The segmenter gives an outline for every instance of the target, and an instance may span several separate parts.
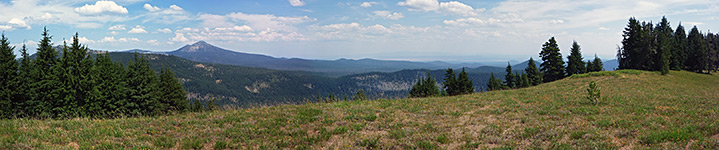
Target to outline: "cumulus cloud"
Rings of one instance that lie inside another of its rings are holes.
[[[176,37],[170,38],[171,41],[185,43],[190,42],[190,40],[189,39],[185,37],[183,33],[177,33],[176,31],[175,36]]]
[[[365,8],[372,7],[372,5],[380,4],[377,2],[364,2],[360,4],[360,6]]]
[[[404,1],[396,3],[401,6],[407,7],[409,10],[416,11],[435,11],[439,9],[439,2],[436,0],[406,0]]]
[[[165,28],[161,29],[157,29],[157,32],[164,33],[171,33],[172,31],[172,30],[168,28]]]
[[[107,13],[112,14],[126,14],[129,12],[128,11],[125,7],[118,5],[113,1],[97,1],[94,5],[86,4],[84,6],[75,8],[74,11],[80,14],[87,15],[95,15]]]
[[[306,5],[304,4],[306,3],[301,0],[288,0],[291,5],[297,7],[302,6]]]
[[[137,25],[129,31],[127,32],[130,33],[136,34],[143,33],[149,33],[144,29],[145,27],[138,25]]]
[[[386,19],[397,20],[404,17],[402,13],[393,12],[385,11],[374,11],[375,16],[377,16]]]
[[[477,11],[483,11],[481,10],[476,10],[472,7],[463,3],[455,1],[451,1],[449,2],[445,2],[439,3],[439,7],[440,11],[449,13],[456,14],[464,16],[476,16],[478,15]]]
[[[153,6],[149,4],[144,4],[143,8],[151,12],[154,12],[162,10],[158,7],[154,6]]]
[[[436,0],[406,0],[398,3],[397,4],[405,7],[411,11],[426,11],[424,12],[434,11],[443,13],[460,15],[465,16],[477,16],[479,12],[484,11],[484,9],[475,9],[472,7],[463,3],[456,1],[443,2],[439,2]]]
[[[245,24],[253,29],[262,30],[269,29],[277,31],[295,31],[296,29],[294,25],[307,22],[316,21],[316,18],[311,18],[307,16],[295,17],[289,17],[279,16],[264,14],[247,14],[239,12],[231,13],[232,14],[223,15],[203,14],[199,16],[199,20],[203,21],[202,25],[206,27],[212,28],[223,27],[230,27],[234,26],[238,24]]]
[[[146,7],[147,10],[150,11],[149,13],[144,15],[145,19],[144,18],[143,23],[148,22],[155,22],[167,24],[171,24],[183,21],[186,21],[191,19],[190,14],[185,11],[184,10],[184,9],[179,6],[175,5],[171,5],[167,8],[161,8],[156,6],[152,6],[148,4],[144,5],[152,7],[149,9]]]
[[[31,28],[27,23],[25,20],[18,18],[13,18],[11,19],[7,22],[9,26],[10,25],[13,28],[20,28],[31,29]]]
[[[118,31],[122,30],[126,30],[126,26],[124,25],[114,25],[116,26],[109,27],[108,30],[114,30]]]

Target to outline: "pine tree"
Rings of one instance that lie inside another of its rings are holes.
[[[354,97],[353,96],[353,100],[367,100],[367,97],[363,89],[359,89],[356,93]]]
[[[446,71],[444,80],[443,84],[445,92],[449,95],[451,96],[458,95],[461,93],[459,89],[458,82],[455,74],[452,68],[448,68]]]
[[[639,62],[636,57],[640,57],[637,55],[646,55],[646,53],[642,54],[639,49],[641,45],[641,35],[642,25],[633,17],[631,17],[628,24],[623,33],[622,47],[618,49],[618,53],[617,56],[619,64],[619,69],[638,69],[635,64],[638,64]]]
[[[410,93],[409,97],[413,98],[418,97],[425,97],[438,96],[440,93],[439,89],[436,84],[436,80],[432,77],[430,73],[428,71],[426,78],[420,78],[416,84],[410,89]]]
[[[685,61],[685,66],[688,67],[688,70],[696,72],[702,72],[706,69],[705,67],[706,61],[705,57],[706,49],[706,45],[705,41],[704,36],[703,34],[699,32],[696,26],[694,26],[691,30],[688,36],[688,50],[687,54],[692,59],[687,59],[686,63]]]
[[[149,64],[147,60],[144,56],[139,56],[139,54],[135,53],[133,61],[129,63],[128,70],[126,74],[129,89],[128,94],[128,102],[124,109],[125,110],[129,110],[131,115],[151,115],[158,114],[163,105],[158,101],[157,96],[157,78],[154,72],[149,68]]]
[[[595,70],[594,66],[591,60],[587,60],[587,62],[585,62],[586,66],[586,70],[587,68],[586,72],[596,72],[593,70]]]
[[[574,74],[580,74],[585,73],[586,69],[581,52],[581,48],[580,47],[576,41],[574,41],[571,50],[570,55],[566,58],[568,58],[567,66],[566,68],[567,76],[570,76]]]
[[[688,46],[687,43],[688,43],[685,29],[684,28],[681,24],[681,23],[677,26],[676,30],[673,35],[674,42],[672,48],[671,60],[670,65],[672,70],[680,70],[684,68],[687,57]]]
[[[494,74],[492,73],[491,72],[490,79],[487,85],[488,89],[488,91],[500,90],[504,89],[505,86],[503,84],[501,79],[499,79],[495,78]]]
[[[515,88],[522,88],[522,80],[523,80],[521,75],[517,72],[515,72],[514,75],[514,83],[513,83]]]
[[[201,100],[195,99],[193,102],[193,106],[191,107],[193,107],[192,111],[195,112],[200,112],[204,110],[203,108],[203,104],[199,101]]]
[[[523,72],[522,77],[521,87],[529,87],[531,84],[531,82],[528,76],[528,74],[524,73]]]
[[[593,61],[591,62],[592,66],[591,68],[593,69],[590,70],[588,71],[594,72],[603,71],[604,69],[603,63],[601,59],[596,55],[595,56],[595,57]]]
[[[32,77],[30,76],[32,68],[33,68],[32,63],[25,44],[23,44],[21,51],[21,57],[18,73],[16,93],[15,94],[13,105],[17,114],[17,116],[25,117],[29,115],[29,112],[31,108],[29,104],[30,98],[30,93],[31,89],[30,84],[34,82]]]
[[[161,70],[159,86],[160,94],[159,98],[161,103],[166,104],[168,107],[162,110],[165,111],[176,111],[181,112],[186,111],[188,107],[188,103],[186,93],[182,86],[180,82],[175,76],[173,72],[168,68],[163,67]]]
[[[0,39],[0,118],[9,118],[17,114],[12,110],[15,106],[13,102],[17,85],[17,78],[18,64],[15,58],[14,51],[14,46],[10,46],[10,44],[8,40],[3,33]]]
[[[97,115],[102,115],[108,117],[119,117],[114,115],[119,115],[128,113],[131,110],[124,109],[124,106],[127,106],[128,99],[127,95],[128,90],[127,82],[125,76],[125,68],[119,63],[113,62],[110,58],[109,53],[99,54],[98,53],[95,64],[92,69],[93,74],[97,75],[94,79],[96,84],[93,88],[94,95],[90,99],[92,100],[91,107],[88,111]],[[98,105],[100,109],[98,110]]]
[[[34,82],[30,84],[31,90],[28,94],[30,95],[31,99],[28,103],[30,111],[30,115],[44,118],[53,117],[52,108],[59,97],[57,94],[50,93],[51,91],[60,87],[60,83],[58,78],[54,72],[53,74],[53,67],[57,62],[57,53],[53,47],[52,48],[51,37],[45,27],[41,36],[43,36],[38,45],[36,54],[36,58],[33,62],[33,67],[30,74],[31,77]]]
[[[558,46],[554,37],[551,37],[543,46],[541,53],[540,51],[540,56],[543,61],[540,65],[541,71],[543,75],[543,82],[549,82],[561,79],[565,77],[564,68],[564,62],[561,55],[560,50]]]
[[[514,75],[512,72],[512,68],[509,62],[505,70],[506,71],[504,85],[505,86],[509,89],[515,88],[515,84]]]
[[[51,109],[54,117],[63,118],[73,117],[78,115],[78,104],[75,98],[78,89],[73,88],[73,84],[79,79],[72,74],[73,69],[77,69],[72,67],[74,62],[70,52],[66,43],[64,43],[62,47],[62,54],[55,65],[51,67],[52,73],[57,77],[56,81],[58,82],[56,88],[52,89],[50,93],[57,96],[56,101],[52,105]]]
[[[464,67],[456,80],[458,84],[457,86],[459,87],[459,93],[462,94],[470,94],[474,92],[474,86],[472,82],[473,81],[469,79],[467,72],[466,73]]]
[[[667,74],[670,68],[670,62],[671,52],[673,48],[673,37],[672,39],[673,32],[671,28],[669,23],[665,17],[662,17],[661,22],[656,26],[655,33],[657,45],[656,49],[656,53],[653,57],[654,65],[654,70],[659,70],[663,76],[664,75]]]
[[[543,83],[543,78],[541,74],[537,68],[535,61],[534,62],[533,58],[530,58],[529,63],[528,61],[528,66],[529,67],[525,68],[525,72],[527,75],[528,79],[530,82],[530,86],[535,86],[540,84]]]

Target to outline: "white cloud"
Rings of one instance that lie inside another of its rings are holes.
[[[158,40],[156,40],[152,39],[154,40],[149,40],[146,42],[152,45],[159,45],[160,44]]]
[[[398,4],[398,5],[406,7],[410,10],[415,11],[435,11],[439,9],[439,4],[437,0],[404,0],[406,1],[396,3]]]
[[[306,3],[301,0],[288,0],[288,1],[291,5],[297,7],[302,6],[306,5],[304,4]]]
[[[243,32],[252,31],[254,30],[250,27],[246,25],[242,25],[244,26],[236,26],[225,28],[215,28],[215,30],[222,31],[238,31]]]
[[[439,2],[436,0],[406,0],[398,3],[397,4],[405,7],[411,11],[422,11],[426,12],[433,11],[450,14],[462,15],[463,16],[477,16],[479,12],[484,11],[484,9],[475,9],[472,7],[463,3],[456,1],[443,2]]]
[[[136,34],[141,33],[148,33],[144,28],[143,26],[137,25],[135,25],[137,26],[133,28],[129,31],[127,32],[130,33]]]
[[[269,29],[275,31],[296,31],[297,29],[294,25],[307,22],[316,21],[316,18],[309,18],[308,16],[294,17],[290,17],[278,16],[266,14],[248,14],[238,12],[225,15],[203,14],[199,15],[199,20],[203,21],[202,25],[209,28],[228,27],[232,27],[241,24],[247,25],[253,29],[258,30],[264,30]]]
[[[153,6],[149,4],[145,3],[147,4],[144,4],[143,8],[144,8],[149,11],[152,12],[160,11],[161,9],[159,7]]]
[[[360,6],[365,8],[372,7],[372,5],[380,4],[377,2],[364,2],[360,4]]]
[[[126,26],[124,25],[114,25],[116,26],[109,27],[108,30],[113,30],[117,31],[126,30]]]
[[[182,8],[176,5],[171,5],[167,8],[163,9],[156,6],[152,6],[153,11],[151,11],[147,14],[143,15],[144,18],[143,23],[150,22],[155,22],[167,24],[171,24],[183,21],[192,20],[191,15]]]
[[[565,23],[565,21],[560,19],[557,19],[549,21],[554,24],[561,24]]]
[[[118,14],[127,14],[128,10],[124,7],[117,5],[115,2],[111,1],[97,1],[94,5],[86,4],[84,6],[75,8],[74,11],[81,14],[86,15],[96,15],[105,13]]]
[[[157,32],[166,33],[171,33],[172,31],[172,30],[168,28],[165,28],[161,29],[157,29]]]
[[[186,43],[190,42],[188,38],[185,37],[183,33],[177,33],[176,31],[175,36],[175,37],[169,39],[172,41],[177,42]]]
[[[477,10],[476,10],[472,7],[463,3],[455,1],[451,1],[449,2],[445,2],[439,3],[439,7],[440,11],[448,13],[456,14],[464,16],[476,16],[478,15]]]
[[[611,29],[604,27],[603,27],[599,27],[596,29],[606,31]]]
[[[12,18],[12,19],[8,21],[8,24],[14,28],[20,28],[31,29],[31,28],[25,21],[25,20],[17,18]]]
[[[13,29],[12,26],[4,25],[0,25],[0,30],[4,30],[2,31],[8,30],[12,30]]]
[[[137,38],[123,38],[115,39],[115,37],[114,36],[110,37],[105,37],[98,42],[106,42],[110,43],[119,42],[137,42],[141,41]]]
[[[373,12],[376,16],[381,17],[385,19],[397,20],[404,17],[402,13],[393,12],[385,11],[375,11]]]
[[[118,35],[119,33],[115,31],[112,31],[108,34],[114,35]]]

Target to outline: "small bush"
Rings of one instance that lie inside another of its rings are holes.
[[[436,141],[442,144],[446,144],[448,141],[448,137],[447,139],[446,135],[443,134],[439,136],[436,138]]]
[[[587,99],[593,104],[596,105],[598,104],[601,96],[601,92],[599,87],[598,87],[594,81],[593,81],[591,82],[590,82],[587,89],[588,95]]]

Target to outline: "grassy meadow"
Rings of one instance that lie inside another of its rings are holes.
[[[673,71],[664,77],[656,72],[624,70],[599,72],[577,75],[554,82],[523,89],[496,91],[459,96],[392,100],[354,101],[277,106],[148,117],[109,119],[35,120],[31,119],[0,120],[0,149],[535,149],[656,149],[719,149],[719,74],[712,75]],[[587,84],[594,80],[601,89],[601,99],[596,106],[587,99]]]

